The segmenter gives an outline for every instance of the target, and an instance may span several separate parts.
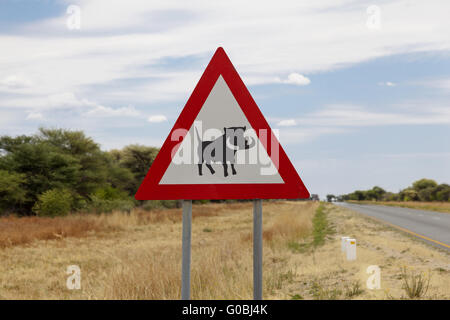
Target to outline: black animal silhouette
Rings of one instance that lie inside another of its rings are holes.
[[[234,127],[224,128],[224,134],[216,139],[211,141],[202,141],[202,140],[197,130],[196,129],[197,137],[199,142],[197,151],[199,160],[198,167],[199,175],[202,176],[202,166],[205,162],[206,167],[210,170],[211,174],[215,174],[215,171],[211,165],[213,163],[222,163],[224,170],[224,176],[228,177],[228,163],[230,163],[233,175],[237,174],[234,165],[236,161],[236,151],[241,150],[249,149],[255,146],[255,139],[251,138],[250,144],[249,140],[244,137],[244,133],[247,127]]]

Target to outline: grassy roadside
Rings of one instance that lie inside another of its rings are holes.
[[[290,283],[285,285],[276,295],[285,299],[341,300],[360,299],[450,299],[450,254],[445,251],[438,249],[380,223],[365,217],[349,209],[331,204],[324,204],[323,212],[325,212],[327,223],[332,232],[325,235],[325,243],[309,250],[298,251],[290,257],[292,264],[298,266],[292,271],[295,276]],[[357,261],[347,261],[341,250],[340,236],[349,236],[357,240]],[[367,271],[369,266],[378,266],[380,270],[381,288],[372,290],[366,286],[370,275]]]
[[[391,201],[355,201],[351,200],[347,202],[358,204],[380,205],[400,207],[415,209],[434,211],[448,213],[450,213],[450,202],[417,202],[413,201],[409,202]]]
[[[288,248],[294,253],[310,253],[318,247],[324,244],[327,237],[328,236],[334,233],[334,229],[329,223],[327,217],[327,213],[326,208],[324,203],[320,203],[316,210],[312,219],[312,228],[311,232],[309,236],[296,239],[287,243]]]
[[[330,225],[327,219],[327,215],[326,210],[324,204],[320,204],[316,211],[316,213],[313,219],[313,237],[312,246],[316,247],[324,244],[327,236],[333,234],[334,232],[333,228]]]

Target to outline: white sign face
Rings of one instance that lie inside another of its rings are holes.
[[[283,180],[279,174],[277,168],[251,126],[245,115],[222,76],[219,77],[190,129],[181,143],[168,167],[159,183],[164,185],[177,184],[284,184]],[[176,142],[181,133],[174,131],[172,137]],[[270,136],[270,132],[266,136]]]

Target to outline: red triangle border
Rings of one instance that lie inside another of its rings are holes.
[[[251,125],[258,135],[260,129],[264,129],[277,141],[275,136],[242,80],[226,54],[223,48],[219,47],[216,51],[174,125],[137,192],[135,196],[136,200],[171,200],[184,199],[188,200],[211,199],[291,199],[310,198],[309,193],[283,149],[279,144],[279,162],[278,171],[285,184],[266,184],[262,183],[254,184],[182,184],[178,185],[170,184],[159,184],[172,159],[171,154],[180,142],[170,140],[173,131],[182,128],[189,130],[192,125],[220,75],[222,76]],[[261,141],[266,150],[270,150],[270,137],[267,144]]]

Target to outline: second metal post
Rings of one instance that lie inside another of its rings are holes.
[[[262,275],[263,249],[262,226],[262,199],[254,199],[253,218],[253,272],[254,294],[254,300],[262,300],[262,282],[263,280]]]

